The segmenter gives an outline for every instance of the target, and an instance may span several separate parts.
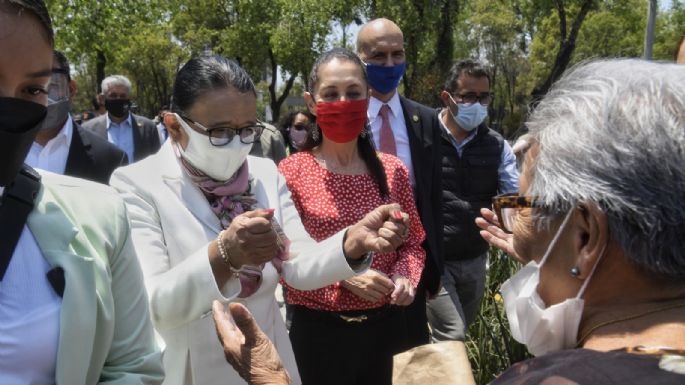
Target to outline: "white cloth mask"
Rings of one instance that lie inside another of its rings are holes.
[[[174,114],[177,120],[188,136],[188,143],[185,150],[178,144],[178,149],[182,157],[193,166],[215,180],[220,181],[225,181],[230,179],[244,162],[252,147],[252,144],[245,144],[240,141],[239,135],[235,135],[230,142],[222,146],[215,146],[210,143],[209,137],[198,132],[192,129],[178,114]]]
[[[502,285],[501,292],[512,335],[519,342],[525,344],[531,354],[538,356],[551,352],[575,347],[577,343],[577,336],[584,305],[583,295],[596,267],[599,263],[599,259],[580,289],[576,297],[567,299],[560,303],[547,307],[539,295],[537,289],[540,279],[540,268],[545,263],[572,214],[573,208],[566,216],[547,249],[540,263],[531,261]],[[601,259],[604,251],[602,250],[599,258]]]
[[[483,105],[479,102],[472,103],[472,104],[456,103],[450,94],[450,99],[458,108],[456,115],[448,108],[449,111],[456,123],[464,130],[470,132],[480,125],[488,115],[488,107]]]

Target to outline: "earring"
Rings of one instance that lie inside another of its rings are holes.
[[[320,138],[320,132],[318,126],[319,125],[314,125],[314,126],[312,129],[311,136],[314,142],[318,142]]]
[[[570,271],[571,276],[575,278],[579,276],[580,275],[580,271],[578,267],[573,267]]]

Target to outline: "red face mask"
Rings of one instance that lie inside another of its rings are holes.
[[[362,99],[360,100],[352,100],[329,102],[318,102],[316,106],[317,115],[316,122],[321,129],[324,136],[336,143],[345,143],[354,140],[362,131],[367,120],[368,99]]]

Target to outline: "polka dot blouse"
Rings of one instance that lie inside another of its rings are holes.
[[[383,199],[371,174],[355,175],[338,174],[321,167],[311,152],[305,151],[290,156],[280,163],[279,170],[283,175],[292,194],[292,198],[306,230],[317,241],[321,241],[333,235],[342,229],[357,222],[378,206],[389,203],[398,203],[410,217],[410,226],[408,239],[394,252],[376,255],[370,268],[384,273],[391,277],[396,274],[406,277],[416,288],[424,266],[425,252],[421,245],[425,235],[415,205],[407,169],[397,157],[391,155],[378,153],[386,173],[390,194],[389,198]],[[302,305],[319,310],[337,311],[371,309],[381,306],[389,302],[389,296],[378,302],[373,303],[360,298],[337,283],[320,289],[308,291],[301,291],[288,287],[287,303]]]

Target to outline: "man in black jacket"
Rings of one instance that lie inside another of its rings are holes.
[[[445,106],[438,114],[441,127],[440,147],[442,175],[442,206],[444,262],[443,287],[437,297],[429,301],[428,307],[434,340],[464,340],[468,326],[477,315],[484,290],[488,245],[481,237],[475,222],[481,208],[491,208],[491,198],[499,193],[518,192],[518,174],[515,157],[510,146],[501,135],[491,129],[484,123],[492,97],[489,75],[479,63],[469,60],[459,62],[452,67],[440,96]]]
[[[53,172],[82,178],[101,183],[107,184],[111,173],[118,167],[129,163],[126,154],[114,145],[90,132],[86,131],[72,119],[70,113],[70,99],[76,94],[76,83],[70,78],[68,61],[62,52],[54,51],[53,72],[48,92],[49,96],[48,114],[43,127],[38,133],[25,160],[30,166],[47,170]]]
[[[403,35],[399,27],[392,21],[380,18],[369,22],[360,29],[357,40],[357,53],[366,64],[371,95],[368,112],[370,128],[375,145],[380,151],[393,154],[400,158],[408,169],[414,190],[417,206],[426,234],[426,239],[423,244],[426,254],[425,267],[412,304],[405,309],[408,335],[407,348],[427,343],[429,339],[426,314],[426,297],[438,293],[442,268],[441,247],[440,201],[441,197],[440,180],[440,162],[438,148],[440,141],[439,124],[434,110],[399,95],[397,88],[405,70],[405,55]],[[365,275],[357,279],[382,279]]]

